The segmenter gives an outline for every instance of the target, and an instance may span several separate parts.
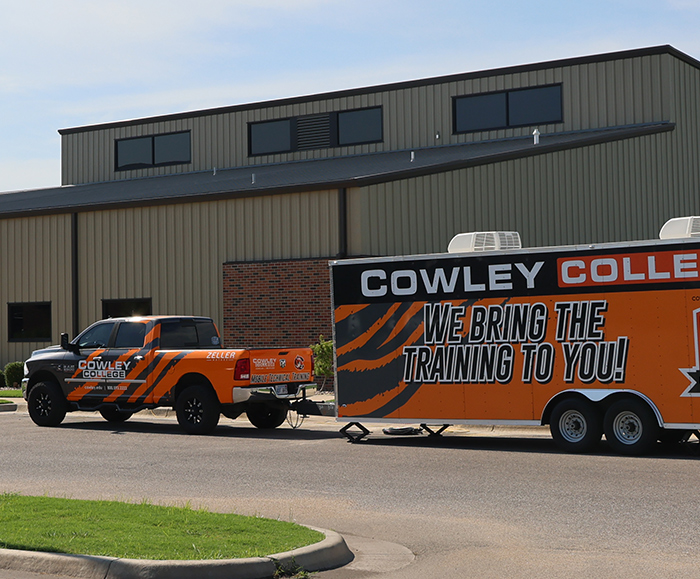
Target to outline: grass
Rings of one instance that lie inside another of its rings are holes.
[[[22,397],[22,393],[21,389],[16,389],[0,388],[0,395],[10,398],[20,398]]]
[[[88,501],[48,497],[32,497],[6,493],[0,495],[0,548],[118,557],[136,559],[181,560],[225,559],[264,556],[312,544],[325,538],[321,533],[292,523],[255,517],[216,513],[184,507],[157,506],[146,502],[138,504],[110,501]]]

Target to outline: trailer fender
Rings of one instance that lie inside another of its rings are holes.
[[[569,396],[581,396],[597,404],[601,403],[603,410],[602,414],[604,414],[604,409],[615,401],[625,396],[634,396],[639,398],[649,405],[656,417],[659,426],[663,428],[664,424],[663,418],[659,410],[650,398],[640,392],[629,389],[570,389],[558,393],[549,400],[545,406],[543,412],[541,419],[541,425],[549,425],[552,408],[561,400]]]

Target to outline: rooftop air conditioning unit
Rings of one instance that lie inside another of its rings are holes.
[[[518,232],[508,232],[493,231],[489,232],[472,232],[459,234],[453,237],[448,246],[448,253],[457,253],[487,251],[499,250],[518,249],[522,248],[520,237]]]
[[[700,216],[686,216],[688,217],[673,218],[667,221],[660,230],[659,239],[668,239],[685,238],[700,237]]]

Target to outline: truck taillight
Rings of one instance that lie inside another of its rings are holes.
[[[239,359],[236,363],[234,371],[234,380],[246,380],[250,379],[250,361],[247,357],[243,359]]]

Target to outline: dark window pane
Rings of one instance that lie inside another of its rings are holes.
[[[199,345],[203,348],[221,348],[221,342],[213,322],[207,321],[196,322]]]
[[[190,135],[189,131],[173,134],[154,136],[155,157],[154,161],[155,165],[164,164],[191,163]]]
[[[256,155],[287,152],[291,150],[291,119],[257,123],[250,125],[250,155]]]
[[[102,301],[102,308],[103,318],[111,318],[152,315],[152,302],[151,298],[138,298],[136,299],[111,299]]]
[[[116,142],[116,167],[118,170],[132,168],[149,167],[153,165],[152,146],[152,137],[143,137],[139,138],[121,140]]]
[[[51,307],[50,303],[18,303],[16,304],[8,304],[9,337],[9,341],[51,341]]]
[[[89,328],[79,336],[76,343],[82,348],[103,348],[107,346],[109,341],[110,336],[115,324],[114,322],[102,322],[104,323],[99,323]]]
[[[455,117],[455,133],[503,128],[507,126],[506,109],[506,93],[494,93],[462,97],[455,99],[454,113]]]
[[[547,87],[510,91],[509,96],[509,125],[514,126],[533,125],[560,122],[562,121],[562,108],[561,85]]]
[[[338,113],[338,141],[339,145],[346,145],[366,143],[383,141],[382,112],[381,106],[375,108],[342,112]]]
[[[119,326],[113,348],[142,348],[144,344],[146,325],[145,323],[131,322],[122,322]]]

